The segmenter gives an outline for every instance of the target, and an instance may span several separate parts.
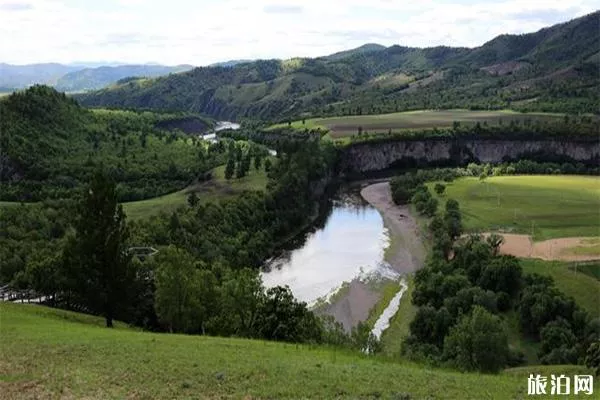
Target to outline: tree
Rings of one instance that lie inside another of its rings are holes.
[[[95,172],[77,207],[76,235],[70,237],[64,251],[67,284],[68,288],[85,307],[105,317],[107,327],[111,327],[118,311],[128,305],[132,289],[135,285],[136,275],[126,244],[129,234],[122,208],[117,201],[116,184],[104,170],[100,169]]]
[[[436,183],[434,187],[435,192],[440,196],[445,192],[446,186],[440,183]]]
[[[444,358],[464,370],[477,370],[483,372],[497,372],[506,365],[509,355],[508,341],[506,332],[500,318],[492,314],[480,306],[475,306],[472,312],[461,319],[450,331],[444,342]]]
[[[544,364],[569,364],[577,362],[577,351],[576,346],[578,341],[571,328],[570,324],[561,317],[556,320],[550,322],[543,327],[540,333],[541,344],[539,353],[540,361]]]
[[[595,342],[591,343],[586,352],[585,361],[585,365],[589,368],[595,369],[595,375],[600,377],[600,341]]]
[[[256,170],[259,170],[261,166],[262,162],[262,156],[258,155],[256,155],[254,159],[254,166]]]
[[[192,256],[185,251],[174,246],[170,246],[160,252],[156,258],[155,279],[156,288],[155,293],[155,309],[160,321],[168,325],[170,332],[189,332],[194,326],[194,316],[197,312],[199,307],[198,284],[198,276]]]
[[[268,172],[271,170],[272,164],[271,160],[268,158],[266,158],[264,163],[265,171]]]
[[[235,172],[235,163],[234,158],[230,156],[228,159],[226,166],[225,173],[225,178],[228,180],[230,180],[233,176]]]
[[[188,196],[187,200],[190,207],[194,207],[198,204],[199,200],[199,199],[196,193],[195,192],[191,192]]]

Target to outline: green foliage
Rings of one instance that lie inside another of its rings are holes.
[[[107,327],[112,327],[114,319],[120,314],[119,309],[129,305],[136,278],[136,272],[131,261],[131,255],[127,248],[128,232],[125,222],[125,217],[121,207],[117,202],[116,184],[103,170],[98,170],[94,175],[90,184],[78,205],[78,217],[75,223],[76,234],[69,238],[64,250],[65,268],[64,274],[66,291],[75,296],[75,303],[85,307],[105,317]]]
[[[444,185],[440,183],[436,183],[434,187],[434,189],[437,195],[440,196],[444,193],[446,188],[445,185]]]
[[[595,113],[598,108],[596,89],[599,81],[597,60],[592,57],[599,46],[596,31],[598,12],[534,33],[523,35],[503,35],[475,49],[441,47],[422,49],[395,46],[368,52],[352,52],[317,59],[299,58],[288,60],[262,60],[239,64],[228,68],[218,67],[197,68],[187,72],[150,80],[129,82],[96,92],[77,95],[78,100],[89,106],[133,107],[208,113],[216,117],[239,118],[249,116],[266,120],[289,121],[293,116],[302,120],[307,115],[355,115],[378,114],[403,110],[446,109],[493,110],[509,108],[525,111],[559,111],[571,113]]]
[[[462,318],[450,331],[444,342],[444,358],[449,360],[460,369],[467,370],[478,370],[484,372],[498,372],[506,365],[509,353],[507,337],[504,326],[499,318],[479,306],[475,306],[472,312]]]
[[[202,308],[206,306],[201,302],[201,293],[202,288],[199,271],[195,267],[193,258],[185,252],[173,247],[169,247],[161,250],[156,262],[156,268],[154,269],[156,290],[154,303],[157,315],[161,322],[167,325],[170,332],[190,332],[202,325]]]
[[[34,86],[22,92],[16,92],[0,101],[0,129],[3,133],[0,145],[3,149],[0,180],[3,187],[0,199],[15,201],[37,201],[48,198],[62,198],[74,196],[89,179],[99,165],[110,171],[117,183],[119,201],[139,200],[178,190],[185,186],[198,176],[202,181],[203,173],[224,162],[224,152],[216,145],[211,145],[174,131],[170,132],[156,128],[159,124],[174,120],[180,116],[144,112],[96,110],[90,111],[81,108],[71,99],[45,86]]]

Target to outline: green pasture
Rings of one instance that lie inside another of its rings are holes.
[[[264,167],[257,171],[252,165],[248,174],[241,178],[234,178],[228,181],[224,177],[225,166],[219,166],[213,170],[213,177],[210,181],[195,184],[176,192],[155,198],[138,201],[123,203],[123,207],[126,214],[130,219],[135,219],[146,218],[164,211],[171,212],[179,207],[187,204],[188,195],[194,191],[197,195],[200,202],[215,201],[236,195],[245,190],[266,190],[267,176]]]
[[[496,375],[487,375],[456,372],[323,347],[239,339],[148,333],[120,327],[113,329],[103,328],[101,319],[38,306],[0,303],[0,391],[4,398],[92,398],[115,399],[131,398],[156,399],[174,398],[289,399],[312,398],[317,399],[374,398],[393,399],[510,399],[527,397],[527,375],[533,372],[548,373],[560,370],[568,374],[589,372],[585,368],[574,366],[540,366],[515,369]]]
[[[555,281],[558,288],[565,294],[574,298],[579,305],[594,317],[600,317],[600,262],[596,263],[583,262],[579,263],[572,262],[552,261],[545,261],[537,259],[522,259],[521,264],[525,273],[538,273],[544,275],[551,276]]]
[[[490,177],[482,181],[478,178],[460,178],[446,185],[446,193],[438,197],[442,208],[445,200],[451,198],[458,201],[462,212],[464,225],[467,231],[497,231],[532,234],[535,241],[555,238],[585,236],[600,236],[600,177],[555,175],[533,176],[510,176]]]
[[[299,129],[313,129],[318,128],[330,130],[330,136],[335,139],[358,134],[359,126],[363,132],[374,133],[386,133],[391,130],[393,134],[403,130],[451,127],[455,121],[469,125],[479,122],[482,123],[486,122],[491,125],[495,125],[500,122],[508,124],[513,120],[544,120],[561,118],[562,114],[548,113],[530,113],[526,114],[508,110],[492,111],[448,110],[421,110],[417,111],[403,112],[385,114],[318,118],[294,121],[291,123],[291,127]],[[286,127],[288,123],[281,123],[271,127],[272,129]]]

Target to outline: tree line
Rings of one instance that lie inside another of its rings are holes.
[[[464,236],[459,203],[448,198],[442,211],[424,183],[432,177],[454,179],[449,170],[426,173],[408,173],[394,178],[391,185],[394,201],[399,204],[412,203],[421,215],[429,218],[428,228],[432,243],[432,251],[424,268],[416,272],[412,303],[418,307],[414,320],[410,323],[410,334],[403,343],[402,352],[406,357],[439,365],[447,365],[463,370],[475,370],[485,372],[497,372],[507,366],[516,366],[525,362],[524,354],[508,345],[508,313],[517,313],[521,336],[540,343],[539,358],[543,364],[594,364],[600,335],[600,319],[594,319],[576,304],[574,299],[563,294],[555,285],[552,278],[534,274],[523,274],[518,258],[498,253],[503,238],[494,234],[486,238],[478,235]],[[438,192],[443,193],[443,184],[434,186]]]

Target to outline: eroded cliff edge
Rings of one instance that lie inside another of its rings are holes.
[[[600,136],[596,138],[573,139],[523,140],[479,139],[444,139],[436,138],[416,140],[397,140],[356,143],[348,145],[341,151],[339,167],[342,174],[361,173],[384,170],[395,167],[437,165],[441,166],[464,165],[470,162],[497,164],[503,162],[525,159],[548,162],[566,162],[581,163],[591,166],[598,165],[600,161]]]

